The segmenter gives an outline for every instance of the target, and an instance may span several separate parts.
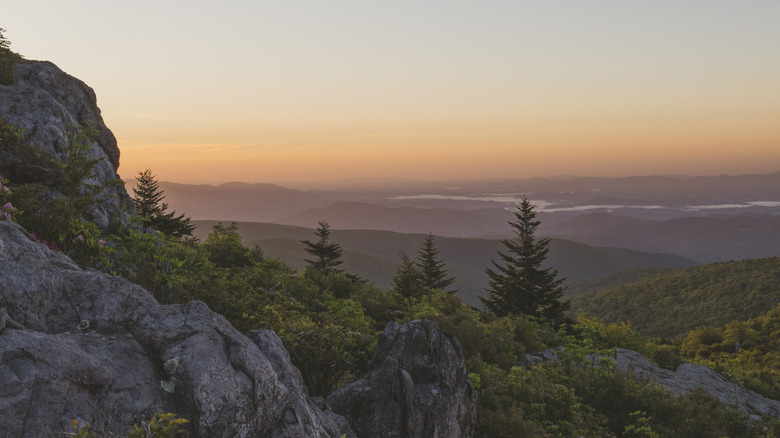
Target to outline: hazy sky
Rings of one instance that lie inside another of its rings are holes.
[[[105,121],[117,137],[122,154],[119,172],[127,180],[147,166],[162,180],[185,182],[275,182],[386,176],[425,179],[545,176],[549,175],[728,174],[780,171],[780,0],[689,0],[387,1],[133,0],[26,0],[3,3],[0,24],[13,49],[29,59],[49,60],[95,89]]]

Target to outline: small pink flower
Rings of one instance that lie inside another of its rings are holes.
[[[84,240],[84,238],[80,233],[77,237],[76,235],[76,240],[83,242]]]
[[[100,246],[104,246],[106,245],[106,241],[104,239],[100,239],[98,243],[99,243]]]

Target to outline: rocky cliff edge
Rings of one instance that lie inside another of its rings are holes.
[[[35,147],[42,153],[60,163],[64,161],[70,144],[69,133],[76,126],[92,125],[95,131],[94,139],[89,142],[88,158],[99,160],[94,169],[94,177],[87,182],[106,187],[104,195],[92,213],[94,221],[104,230],[112,219],[123,217],[133,211],[133,203],[123,185],[108,184],[113,180],[119,180],[117,172],[119,165],[120,151],[115,137],[102,119],[95,92],[83,82],[65,73],[51,62],[22,60],[17,63],[15,69],[15,83],[10,85],[0,85],[0,117],[13,127],[24,129],[27,135],[26,142]],[[0,146],[0,175],[18,183],[41,183],[52,189],[61,178],[56,169],[50,169],[26,162],[16,154]]]

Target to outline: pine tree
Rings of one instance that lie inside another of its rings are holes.
[[[508,253],[497,252],[503,264],[491,260],[494,269],[487,268],[486,273],[489,277],[488,298],[480,298],[488,311],[500,316],[515,314],[525,314],[549,321],[557,325],[565,320],[564,312],[569,308],[569,303],[560,302],[564,289],[562,285],[564,279],[557,279],[558,271],[552,268],[542,268],[548,253],[549,238],[535,239],[535,231],[541,222],[537,220],[534,207],[527,198],[523,197],[515,212],[516,221],[509,223],[517,237],[501,241]]]
[[[165,198],[164,191],[159,188],[159,184],[149,168],[138,172],[137,181],[137,186],[133,188],[135,206],[137,215],[148,220],[148,225],[152,228],[164,234],[179,238],[188,235],[192,235],[194,228],[189,217],[185,218],[183,213],[177,217],[175,211],[168,213],[168,204],[161,201]]]
[[[324,221],[319,221],[319,227],[314,234],[319,238],[315,243],[308,240],[302,241],[306,246],[304,250],[314,258],[310,259],[303,259],[308,263],[310,267],[324,271],[341,272],[333,268],[344,262],[338,259],[342,256],[342,248],[336,243],[330,242],[330,225]]]
[[[393,280],[393,289],[404,297],[420,298],[429,291],[424,284],[424,278],[423,274],[414,261],[404,254],[401,254],[401,263],[396,267],[396,271]]]
[[[5,29],[0,28],[0,85],[11,85],[15,83],[14,72],[16,63],[22,59],[20,55],[10,50],[10,42],[4,35]]]
[[[425,288],[430,289],[444,290],[455,281],[453,277],[447,278],[447,273],[444,269],[446,263],[438,259],[439,250],[435,246],[434,240],[432,234],[429,234],[419,252],[417,257],[416,264],[420,271],[422,276],[422,282]],[[455,293],[455,290],[450,290],[449,293]]]

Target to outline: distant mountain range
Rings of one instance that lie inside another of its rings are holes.
[[[568,283],[574,283],[638,268],[685,268],[696,265],[694,261],[675,255],[650,253],[617,248],[596,247],[560,239],[552,239],[547,264],[555,267]],[[332,230],[331,239],[342,246],[344,263],[341,267],[347,271],[373,281],[380,288],[389,289],[402,253],[415,258],[427,234],[406,234],[374,230]],[[446,269],[450,275],[456,277],[453,287],[467,304],[481,307],[478,296],[483,295],[488,282],[484,271],[492,259],[497,259],[497,251],[505,249],[499,240],[435,237],[435,243],[440,252],[439,257],[446,262]],[[251,248],[258,244],[267,256],[280,258],[296,269],[304,268],[306,254],[300,241],[314,238],[314,229],[285,225],[250,222],[238,222],[239,231],[245,244]],[[196,235],[203,240],[217,221],[195,221],[197,227]]]
[[[612,246],[652,252],[663,252],[681,255],[705,263],[751,258],[759,258],[780,255],[780,216],[751,214],[739,214],[730,216],[710,217],[689,217],[662,221],[644,220],[602,213],[593,213],[579,216],[554,226],[544,228],[543,232],[548,235],[595,245]]]
[[[771,174],[709,177],[657,176],[618,178],[547,178],[452,181],[423,181],[382,179],[301,184],[288,188],[270,184],[227,183],[218,186],[160,183],[170,207],[195,219],[273,223],[314,228],[320,220],[327,220],[335,230],[381,230],[407,234],[433,234],[439,236],[496,239],[510,236],[507,222],[513,219],[512,210],[521,196],[527,195],[537,207],[541,234],[601,247],[616,247],[648,252],[674,254],[703,263],[780,255],[780,176],[779,172]]]

